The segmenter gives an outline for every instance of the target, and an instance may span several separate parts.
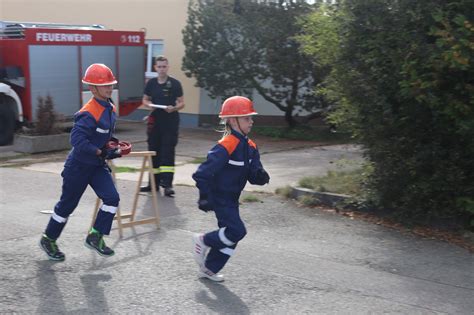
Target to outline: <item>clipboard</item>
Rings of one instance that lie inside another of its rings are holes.
[[[151,104],[150,104],[148,105],[151,107],[161,109],[165,109],[169,106],[167,105]]]

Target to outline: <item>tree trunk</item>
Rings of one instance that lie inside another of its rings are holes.
[[[293,106],[292,105],[288,105],[286,108],[285,113],[285,120],[290,128],[294,128],[297,124],[297,123],[292,114],[293,110]]]

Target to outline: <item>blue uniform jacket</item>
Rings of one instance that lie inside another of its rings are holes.
[[[104,147],[111,137],[115,128],[116,118],[116,113],[115,106],[109,102],[91,98],[74,116],[74,125],[71,132],[70,141],[73,148],[69,154],[67,159],[66,164],[76,161],[91,165],[103,165],[104,161],[96,155],[96,150]]]
[[[196,185],[199,189],[201,194],[206,194],[210,199],[218,194],[232,196],[238,199],[248,180],[252,184],[256,184],[256,174],[258,169],[263,168],[260,159],[259,153],[256,144],[251,140],[236,131],[232,130],[231,134],[226,136],[217,143],[208,153],[206,161],[201,164],[193,175],[193,179],[196,181]]]

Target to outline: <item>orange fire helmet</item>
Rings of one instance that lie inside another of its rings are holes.
[[[223,119],[233,117],[242,117],[246,116],[257,115],[258,113],[254,110],[253,103],[250,99],[240,96],[235,96],[227,98],[222,105],[221,111],[218,116]]]
[[[91,85],[100,86],[112,85],[118,83],[112,72],[110,68],[103,64],[95,63],[88,67],[82,80],[83,83]]]

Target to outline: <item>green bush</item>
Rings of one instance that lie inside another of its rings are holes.
[[[469,225],[473,217],[474,175],[474,2],[466,0],[449,1],[373,0],[345,0],[335,9],[315,13],[308,21],[305,42],[309,45],[316,43],[321,49],[306,50],[318,61],[331,66],[332,70],[323,92],[339,105],[333,113],[334,121],[350,128],[366,148],[367,157],[373,164],[374,168],[367,187],[375,193],[374,199],[379,207],[390,211],[401,220],[408,223],[438,223],[442,222]],[[322,23],[332,36],[318,36],[321,29],[310,27]],[[327,47],[338,47],[328,53]],[[336,41],[337,45],[332,42],[326,45],[325,40]]]

